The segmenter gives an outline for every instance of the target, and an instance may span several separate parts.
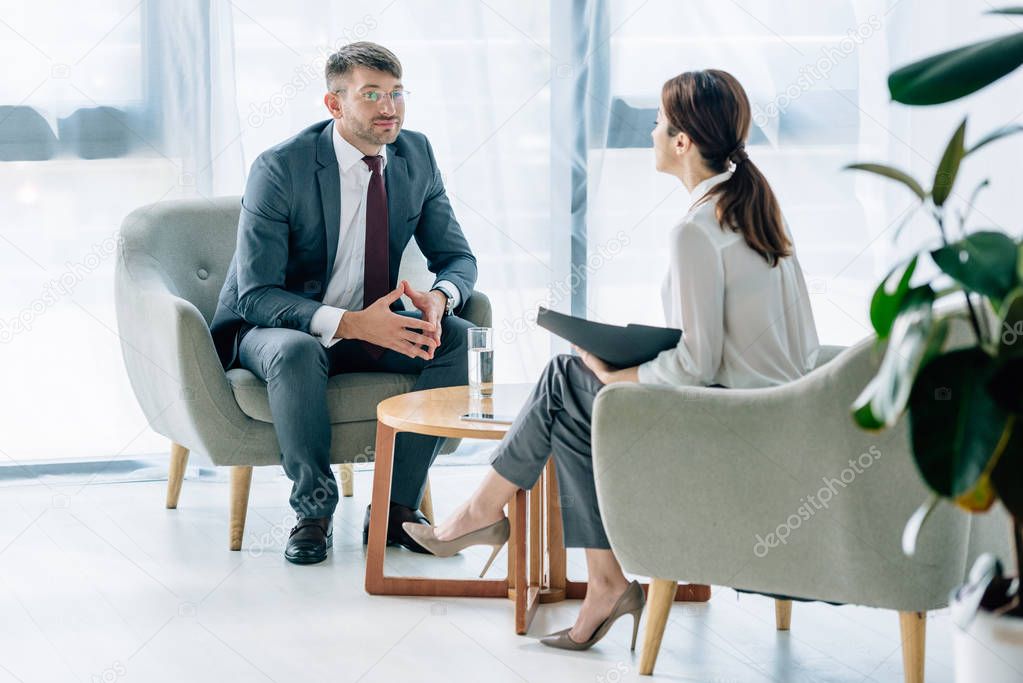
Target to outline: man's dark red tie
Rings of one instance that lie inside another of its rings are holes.
[[[362,157],[364,161],[372,172],[367,193],[364,274],[364,309],[389,292],[389,252],[387,194],[382,173],[383,157],[378,155]],[[369,342],[363,342],[364,347],[374,359],[378,359],[385,349]]]

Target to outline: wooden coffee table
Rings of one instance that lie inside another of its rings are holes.
[[[587,583],[568,580],[554,461],[549,459],[543,474],[530,491],[520,490],[510,502],[508,513],[511,525],[508,553],[508,573],[505,579],[453,579],[387,576],[384,572],[384,566],[395,435],[401,431],[443,437],[501,440],[510,425],[463,421],[459,416],[472,410],[516,414],[528,396],[533,385],[496,385],[495,398],[470,401],[467,386],[449,387],[413,392],[392,397],[378,403],[373,489],[365,583],[366,590],[369,594],[447,597],[503,597],[515,601],[515,633],[526,634],[538,604],[585,597]],[[710,596],[710,587],[696,584],[679,584],[675,600],[706,601]]]

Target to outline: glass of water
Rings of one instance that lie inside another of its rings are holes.
[[[470,398],[478,398],[489,397],[493,395],[493,361],[492,328],[484,327],[472,327],[467,330],[468,338],[468,370],[469,392]]]

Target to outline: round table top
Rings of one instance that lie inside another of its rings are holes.
[[[401,394],[381,401],[377,407],[377,420],[397,430],[435,436],[499,440],[506,434],[510,424],[463,420],[460,416],[470,412],[483,412],[514,417],[525,402],[533,385],[525,384],[495,384],[493,397],[478,399],[470,399],[467,386],[444,387]]]

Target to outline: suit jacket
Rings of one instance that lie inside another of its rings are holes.
[[[284,327],[309,332],[310,319],[321,304],[334,264],[339,236],[341,209],[339,169],[332,141],[332,119],[312,125],[292,138],[262,153],[253,163],[242,200],[236,250],[230,264],[211,325],[211,334],[225,370],[237,362],[239,332],[250,327]],[[388,200],[389,238],[389,285],[395,288],[402,254],[411,238],[415,238],[437,280],[448,280],[459,289],[461,308],[469,298],[477,276],[476,261],[449,204],[430,143],[422,133],[403,130],[388,148],[388,160],[384,173]],[[391,308],[403,310],[400,299]]]

